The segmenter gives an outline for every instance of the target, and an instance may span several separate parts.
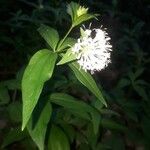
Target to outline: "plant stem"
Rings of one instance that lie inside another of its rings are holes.
[[[72,25],[64,37],[60,42],[58,46],[56,51],[59,52],[57,51],[61,51],[59,49],[62,45],[69,34],[73,28],[73,27]]]

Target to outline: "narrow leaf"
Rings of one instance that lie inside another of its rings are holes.
[[[94,111],[95,112],[91,112],[91,115],[93,127],[94,133],[97,134],[99,130],[99,126],[100,124],[101,118],[98,112]]]
[[[50,98],[51,102],[55,103],[56,104],[60,105],[68,109],[71,113],[75,114],[75,115],[80,117],[91,121],[92,122],[95,134],[98,132],[99,125],[100,123],[100,119],[101,119],[100,115],[97,111],[97,110],[92,107],[84,102],[82,101],[80,101],[71,96],[67,94],[61,93],[54,93],[50,95]]]
[[[65,39],[65,41],[62,43],[62,40],[60,42],[59,41],[58,48],[57,48],[57,51],[60,51],[65,49],[69,47],[72,47],[76,43],[76,40],[74,39],[69,37]],[[62,43],[62,44],[61,43]]]
[[[81,24],[81,23],[91,19],[94,18],[96,19],[96,15],[89,14],[85,14],[80,16],[74,21],[73,26],[77,26],[77,25]]]
[[[57,31],[57,30],[54,29],[50,27],[45,25],[41,25],[41,26],[38,30],[40,34],[50,46],[55,52],[55,50],[59,40],[59,35]]]
[[[65,120],[63,123],[61,120],[61,129],[62,127],[64,131],[68,137],[70,142],[72,143],[73,142],[75,138],[75,134],[76,132],[74,128],[71,124],[66,123]]]
[[[79,69],[79,67],[76,63],[72,63],[70,64],[69,65],[70,69],[71,68],[75,75],[78,80],[92,92],[100,101],[100,102],[106,106],[107,106],[106,102],[102,95],[102,94],[93,78],[89,73],[84,71],[83,69]]]
[[[113,130],[121,131],[125,131],[128,129],[123,125],[122,125],[112,120],[108,119],[102,119],[101,122],[103,127],[106,128]]]
[[[69,109],[77,110],[81,110],[87,112],[89,111],[90,108],[91,110],[90,106],[83,102],[78,100],[71,96],[67,94],[63,93],[54,93],[50,95],[50,101],[54,103],[62,106]]]
[[[12,122],[21,122],[22,118],[22,114],[21,116],[22,110],[22,103],[19,101],[13,101],[15,102],[10,103],[8,107],[7,106],[7,110],[9,114],[9,116]]]
[[[29,135],[27,133],[26,131],[21,132],[20,128],[15,128],[13,129],[12,129],[6,134],[2,144],[1,147],[2,148],[3,148],[15,142],[20,141]]]
[[[141,86],[138,85],[134,85],[133,87],[134,89],[138,94],[140,96],[145,100],[148,101],[149,99],[145,89]]]
[[[77,11],[79,8],[79,4],[78,4],[74,2],[70,2],[72,3],[68,4],[67,8],[67,12],[71,17],[72,21],[74,21],[76,19],[77,15]]]
[[[64,132],[58,127],[54,125],[53,124],[50,132],[50,135],[48,141],[48,149],[51,150],[70,150],[70,147],[68,139]]]
[[[62,65],[69,62],[73,61],[77,59],[75,55],[75,54],[72,53],[71,49],[68,49],[66,53],[62,56],[62,59],[56,64],[58,65]]]
[[[119,82],[117,86],[117,88],[121,88],[120,89],[130,85],[131,83],[129,79],[123,78],[119,81]]]
[[[142,76],[143,71],[144,73],[144,68],[139,68],[135,73],[135,78],[138,78],[141,74]]]
[[[10,99],[8,91],[8,89],[4,86],[0,84],[0,105],[3,105],[9,103]]]
[[[44,150],[44,144],[45,138],[47,127],[47,125],[50,119],[52,110],[52,107],[50,103],[47,103],[42,110],[41,114],[38,116],[37,115],[37,113],[35,116],[33,115],[29,122],[28,126],[27,126],[29,133],[34,141],[37,145],[39,149],[40,150]],[[38,119],[37,123],[34,126],[35,121],[34,117],[35,117],[37,118],[38,117]]]
[[[85,112],[84,110],[80,110],[67,108],[68,112],[71,114],[72,114],[77,117],[82,119],[90,121],[91,119],[91,115],[90,117],[89,113]]]
[[[51,78],[54,68],[57,57],[57,54],[45,49],[46,50],[41,50],[36,53],[31,59],[27,67],[23,76],[22,84],[22,88],[23,106],[23,117],[22,130],[24,129],[33,111],[33,110],[37,103],[42,90],[43,86],[45,82],[46,81]]]

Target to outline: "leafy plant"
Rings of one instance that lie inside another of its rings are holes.
[[[16,2],[1,0],[1,18],[0,22],[1,30],[0,35],[1,44],[0,59],[2,63],[0,63],[0,129],[0,149],[21,149],[25,150],[44,149],[56,149],[99,150],[112,150],[137,149],[150,150],[149,142],[150,138],[149,134],[150,128],[150,104],[149,99],[150,95],[149,74],[149,54],[147,50],[149,49],[149,0],[141,1],[120,1],[116,0],[108,1],[89,0],[80,2],[82,6],[72,1],[66,8],[66,2],[61,0],[54,0],[50,1],[46,0],[32,1],[27,0],[15,1]],[[83,36],[84,32],[81,27],[78,33],[78,27],[87,21],[93,18],[100,21],[92,20],[92,27],[96,28],[101,24],[107,27],[107,31],[111,37],[111,42],[113,46],[113,51],[111,55],[112,62],[106,69],[91,75],[80,68],[77,62],[77,55],[72,53],[71,49],[78,41],[76,40],[79,35]],[[30,61],[26,68],[21,65],[28,63],[25,61]],[[24,125],[22,123],[22,114],[24,117]],[[89,11],[93,11],[97,14],[90,14]],[[23,125],[24,131],[20,130]],[[17,69],[21,71],[16,73]],[[23,106],[22,103],[22,95],[23,97]],[[85,6],[89,6],[89,10]],[[65,35],[66,29],[68,31]]]
[[[87,9],[78,5],[77,3],[72,2],[68,5],[67,10],[68,14],[72,17],[72,24],[69,30],[62,40],[59,37],[58,31],[46,25],[42,25],[38,30],[40,34],[46,41],[50,47],[49,51],[48,49],[41,50],[35,53],[25,70],[22,81],[23,105],[23,117],[22,130],[25,128],[29,121],[32,117],[34,113],[35,108],[37,104],[45,82],[53,76],[51,75],[56,76],[53,73],[57,66],[56,65],[57,61],[57,57],[63,57],[63,64],[68,64],[71,69],[79,81],[93,93],[98,99],[102,104],[107,105],[96,83],[90,74],[81,69],[78,69],[78,65],[74,62],[70,62],[63,54],[69,49],[71,49],[67,46],[73,44],[74,39],[68,38],[69,34],[74,27],[85,21],[95,17],[95,15],[87,14]],[[62,106],[75,112],[81,111],[81,112],[86,115],[86,119],[93,121],[93,126],[95,134],[97,134],[100,121],[100,115],[95,109],[91,107],[87,104],[76,102],[76,100],[69,95],[61,94],[55,94],[49,93],[53,95],[46,99],[51,100],[55,103]],[[48,117],[47,115],[50,111],[50,106],[51,104],[49,100],[49,103],[41,113],[42,117],[38,119],[37,123],[33,121],[34,126],[29,128],[28,129],[31,136],[36,143],[40,150],[44,150],[44,141],[46,133],[47,124],[50,119],[50,114]],[[60,137],[65,135],[55,127],[53,126],[51,130],[50,136],[49,143],[51,143],[49,147],[52,149],[57,149],[57,147],[53,141],[55,140],[53,130],[57,130]],[[69,149],[68,143],[67,137],[63,144],[67,144],[61,147],[61,149]],[[42,120],[45,118],[47,120]],[[67,146],[68,148],[64,148]],[[43,96],[46,97],[46,95]],[[60,139],[55,139],[58,140]],[[80,109],[81,106],[81,110]]]

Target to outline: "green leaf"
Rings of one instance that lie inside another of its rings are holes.
[[[97,134],[99,130],[100,120],[101,122],[101,115],[100,117],[99,113],[95,112],[91,112],[91,116],[92,120],[94,133]]]
[[[67,8],[67,12],[71,17],[72,21],[74,21],[76,19],[77,15],[77,11],[79,8],[79,4],[78,4],[74,2],[70,2],[72,3],[68,4]]]
[[[91,119],[90,115],[86,112],[82,110],[73,109],[67,108],[68,112],[71,114],[72,114],[77,117],[82,119],[90,121]]]
[[[130,85],[131,83],[129,79],[123,78],[119,81],[119,82],[117,86],[117,88],[119,88],[120,89]]]
[[[94,14],[89,14],[88,12],[88,8],[86,8],[82,6],[81,6],[78,4],[74,2],[72,2],[68,5],[67,9],[67,13],[71,16],[72,22],[73,27],[74,27],[82,23],[83,22],[93,18],[96,18],[97,14],[93,15]]]
[[[16,79],[9,79],[11,80],[7,80],[3,82],[3,85],[7,87],[9,90],[13,90],[20,89],[20,81],[19,81]]]
[[[76,139],[79,139],[77,140],[81,143],[79,144],[86,143],[87,143],[87,136],[86,138],[84,134],[80,132],[76,132]]]
[[[44,83],[49,79],[50,79],[53,73],[54,68],[57,57],[57,54],[45,49],[37,52],[31,59],[27,67],[23,76],[22,84],[22,88],[23,106],[23,117],[22,130],[24,129],[33,111],[33,110],[37,103],[40,95],[41,94]]]
[[[149,99],[145,89],[144,90],[143,86],[135,85],[133,87],[135,91],[136,91],[138,95],[142,97],[144,100],[148,101]]]
[[[27,132],[25,131],[22,132],[20,129],[21,128],[13,128],[15,129],[11,129],[7,134],[4,139],[1,147],[3,148],[15,142],[20,141],[26,137],[27,136]]]
[[[100,149],[101,150],[101,149],[104,150],[109,150],[107,149],[116,150],[126,150],[125,146],[124,141],[122,138],[122,136],[118,136],[114,134],[113,134],[106,140],[105,141],[105,145],[109,146],[107,147],[109,148],[105,147],[101,148],[103,147],[99,147]]]
[[[124,111],[128,118],[128,119],[132,119],[133,121],[138,122],[138,117],[136,113],[136,111],[135,113],[132,109],[128,108],[124,108]]]
[[[78,150],[90,150],[90,146],[89,145],[85,143],[81,143]]]
[[[54,93],[50,95],[50,101],[54,103],[62,106],[66,108],[74,110],[79,110],[80,112],[80,110],[85,112],[89,112],[91,108],[89,108],[91,107],[82,101],[80,101],[69,95],[64,93]]]
[[[75,20],[73,24],[73,26],[77,26],[77,25],[81,24],[81,23],[91,19],[94,18],[96,19],[96,15],[90,14],[86,14],[82,15]]]
[[[69,124],[64,122],[63,124],[62,120],[60,124],[61,126],[61,127],[64,131],[68,137],[71,143],[74,141],[75,137],[75,132],[76,132],[73,127],[73,126]]]
[[[5,86],[1,85],[0,86],[0,105],[8,104],[10,100],[10,99],[9,95],[8,90]]]
[[[58,127],[54,125],[52,125],[49,138],[48,141],[48,149],[51,150],[70,150],[70,147],[68,139],[64,132]]]
[[[120,114],[119,113],[112,110],[106,109],[100,109],[100,112],[105,115],[114,116],[120,117]]]
[[[7,108],[9,115],[10,119],[14,122],[21,122],[22,117],[21,112],[22,114],[22,105],[19,101],[15,101],[15,102],[9,104],[9,106]]]
[[[47,125],[50,119],[52,111],[52,107],[50,103],[47,103],[42,110],[42,111],[38,117],[37,117],[37,113],[35,116],[33,115],[29,122],[28,126],[27,127],[27,128],[29,132],[29,133],[34,141],[37,145],[40,150],[44,150],[44,144],[45,138],[47,127]],[[38,120],[36,124],[34,126],[35,120],[35,118],[39,118],[38,119]],[[38,107],[36,111],[39,111],[39,109]]]
[[[88,142],[88,143],[91,147],[91,148],[95,150],[95,146],[96,148],[98,138],[101,133],[95,134],[94,134],[92,126],[92,124],[88,124],[87,127],[86,134]]]
[[[55,50],[59,41],[59,35],[57,31],[57,30],[54,29],[50,27],[45,25],[41,25],[41,26],[38,30],[38,31],[40,34],[50,46],[55,52]]]
[[[108,119],[103,119],[102,118],[101,123],[104,128],[112,129],[111,130],[123,131],[127,131],[127,128],[125,126],[118,123],[112,120]]]
[[[76,40],[74,39],[69,37],[65,39],[65,41],[62,43],[62,40],[59,42],[60,44],[58,45],[57,51],[60,51],[65,49],[69,47],[72,47],[76,43]],[[62,44],[61,43],[62,43]]]
[[[104,105],[97,99],[94,98],[92,101],[92,105],[98,110],[100,111],[98,112],[102,112],[100,110],[102,109]]]
[[[138,79],[140,80],[136,80],[135,83],[137,85],[142,86],[140,85],[144,86],[145,84],[145,86],[149,84],[145,81],[143,80]]]
[[[131,70],[128,74],[129,79],[130,79],[133,83],[135,79],[135,75]]]
[[[61,93],[54,93],[50,95],[50,101],[54,103],[62,106],[66,108],[74,114],[82,118],[89,120],[93,123],[94,132],[97,133],[98,131],[99,126],[101,117],[100,116],[96,109],[95,109],[89,105],[85,103],[82,101],[80,101],[71,96],[67,94]],[[90,113],[90,117],[89,115]]]
[[[139,68],[135,73],[135,78],[138,78],[141,74],[142,76],[143,71],[144,73],[144,68]]]
[[[73,63],[69,64],[69,66],[73,71],[77,79],[92,92],[100,101],[100,102],[106,106],[107,106],[106,102],[102,95],[102,94],[93,78],[89,73],[84,71],[83,69],[78,69],[80,68],[76,63]]]
[[[69,62],[73,61],[77,59],[75,55],[75,54],[72,53],[71,49],[68,49],[66,53],[64,54],[62,58],[57,64],[58,65],[62,65]]]

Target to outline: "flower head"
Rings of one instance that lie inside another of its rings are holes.
[[[88,10],[89,9],[82,6],[79,6],[78,10],[77,11],[77,16],[80,17],[82,15],[87,13]]]
[[[110,54],[112,46],[111,46],[109,42],[110,38],[107,33],[108,32],[101,30],[103,29],[91,29],[93,30],[87,29],[82,29],[81,27],[81,37],[78,39],[76,44],[71,49],[73,54],[76,54],[76,56],[78,60],[77,61],[81,67],[82,68],[86,71],[91,71],[89,72],[94,73],[95,71],[99,71],[106,67],[110,61]]]

